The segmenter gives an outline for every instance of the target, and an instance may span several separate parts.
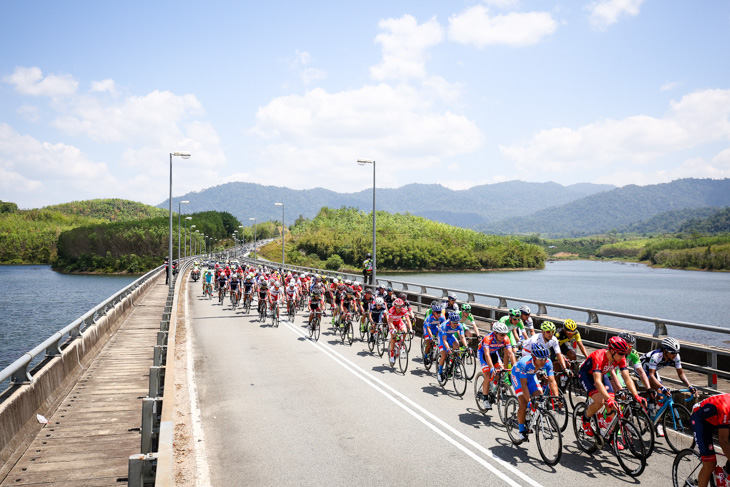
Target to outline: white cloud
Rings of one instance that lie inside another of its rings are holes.
[[[3,81],[14,86],[16,91],[23,94],[35,96],[40,96],[59,97],[71,95],[75,93],[78,87],[78,82],[71,75],[48,75],[44,78],[40,68],[36,67],[17,67],[13,73],[2,78]]]
[[[106,80],[91,82],[91,92],[107,92],[113,95],[117,93],[115,82],[111,79],[104,79]]]
[[[712,163],[721,167],[730,168],[730,148],[729,148],[722,151],[712,158]]]
[[[303,83],[309,86],[312,82],[324,79],[327,77],[326,71],[317,68],[305,67],[312,62],[312,57],[309,52],[305,51],[296,50],[294,59],[290,66],[294,70],[298,71]]]
[[[673,89],[680,85],[680,82],[669,82],[664,84],[660,87],[660,91],[668,91]]]
[[[648,163],[673,152],[692,148],[710,142],[730,140],[730,90],[717,90],[700,91],[686,95],[679,101],[670,103],[670,110],[661,118],[639,115],[619,120],[606,119],[574,129],[563,127],[545,130],[534,135],[532,139],[526,142],[509,146],[499,146],[505,157],[514,161],[524,169],[544,171],[566,171],[587,170],[615,163]]]
[[[378,25],[384,31],[376,37],[375,42],[382,46],[382,61],[379,65],[370,67],[370,73],[372,78],[380,81],[389,79],[404,80],[411,78],[424,78],[426,74],[425,63],[428,57],[427,49],[442,42],[444,35],[442,27],[434,17],[423,24],[419,24],[415,18],[409,15],[396,19],[391,18],[381,20]]]
[[[41,118],[40,115],[40,111],[38,107],[33,105],[29,105],[23,104],[17,110],[18,115],[27,120],[31,122],[39,122]]]
[[[482,48],[489,45],[504,45],[519,47],[537,44],[546,37],[554,33],[557,28],[557,23],[549,12],[515,12],[490,16],[489,9],[482,5],[477,5],[468,8],[462,12],[449,18],[449,39],[455,42]]]
[[[730,177],[730,165],[724,167],[715,163],[715,161],[707,162],[703,157],[689,158],[683,162],[677,167],[652,171],[640,171],[629,168],[616,171],[601,177],[593,182],[597,183],[612,184],[618,186],[629,184],[646,185],[664,183],[684,178],[704,178],[721,179]]]
[[[590,12],[589,19],[594,28],[601,30],[605,30],[608,26],[617,22],[622,15],[635,16],[639,14],[641,5],[645,0],[601,0],[593,2],[586,7]]]
[[[487,5],[487,6],[491,6],[504,9],[517,7],[519,3],[518,0],[483,0],[483,3]]]

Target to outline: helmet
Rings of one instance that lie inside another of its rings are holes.
[[[361,284],[357,281],[355,281],[351,284],[355,287],[361,286],[359,285]]]
[[[393,302],[394,306],[398,307],[402,307],[404,305],[404,301],[402,299],[398,298]]]
[[[335,277],[335,278],[332,279],[332,283],[336,284],[340,281],[337,280],[339,279]]]
[[[363,292],[366,294],[371,294],[372,292],[373,291],[369,288],[365,288]]]
[[[529,307],[525,305],[522,305],[519,309],[521,313],[523,313],[529,315],[531,314],[531,311]]]
[[[338,285],[338,289],[339,291],[343,291],[345,289],[345,285],[341,283],[339,284]]]
[[[280,285],[278,281],[274,281],[274,286],[275,288],[279,288],[279,284]]]
[[[615,337],[610,338],[608,342],[608,348],[619,353],[628,354],[630,350],[629,344],[622,338],[618,336],[613,336]]]
[[[450,312],[448,316],[450,322],[455,323],[460,321],[460,318],[458,313],[454,312]]]
[[[351,281],[349,279],[344,281],[345,285],[349,285],[347,286],[351,285]]]
[[[508,316],[518,318],[520,315],[520,311],[517,309],[509,309],[508,312]]]
[[[680,349],[680,344],[676,339],[669,337],[663,339],[662,344],[662,348],[669,352],[678,353]]]
[[[633,347],[635,343],[635,340],[633,336],[629,333],[623,332],[625,333],[620,333],[618,336],[626,341],[629,346]]]
[[[377,297],[375,300],[375,304],[378,306],[383,306],[384,304],[384,299],[381,297]]]
[[[556,329],[556,327],[554,323],[550,321],[544,321],[541,325],[541,329],[546,332],[551,332],[555,333]]]
[[[503,334],[507,334],[509,331],[506,325],[500,322],[496,322],[492,328],[492,332]]]
[[[454,293],[450,293],[447,295],[447,299],[450,300],[456,300],[457,298],[455,294]]]
[[[432,312],[436,312],[440,313],[442,310],[442,305],[441,307],[440,303],[434,302],[431,306],[431,308]]]
[[[346,294],[349,296],[353,296],[354,295],[354,291],[353,289],[348,287],[346,290]]]
[[[462,310],[465,311],[471,311],[471,305],[467,303],[466,303],[462,305]]]
[[[387,290],[388,293],[393,293],[394,291],[392,287],[388,287]]]
[[[577,325],[575,321],[571,319],[567,319],[564,321],[564,325],[565,329],[572,332],[577,330]]]
[[[543,345],[539,343],[535,343],[532,347],[531,352],[532,357],[538,359],[549,359],[549,354],[548,349]]]

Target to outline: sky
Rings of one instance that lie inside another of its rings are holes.
[[[170,152],[189,151],[191,158],[173,157],[173,197],[237,180],[300,189],[321,187],[344,193],[372,188],[372,166],[357,166],[356,159],[376,160],[376,186],[393,188],[412,183],[438,183],[456,190],[510,180],[652,185],[686,177],[730,178],[730,2],[715,0],[373,0],[369,2],[317,1],[130,1],[122,2],[3,0],[0,4],[0,199],[30,208],[83,199],[119,197],[157,205],[169,196]]]

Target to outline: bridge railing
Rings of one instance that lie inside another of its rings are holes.
[[[579,323],[580,330],[602,339],[594,342],[599,346],[607,343],[608,338],[626,330],[609,328],[601,325],[601,319],[607,317],[653,326],[653,332],[644,339],[638,340],[638,345],[644,345],[648,347],[644,352],[656,347],[671,327],[704,331],[713,334],[713,343],[722,343],[722,338],[730,336],[730,329],[716,326],[657,317],[652,317],[599,309],[556,303],[540,300],[471,291],[428,284],[423,284],[391,279],[385,277],[377,279],[375,286],[381,285],[409,294],[409,300],[419,311],[423,311],[430,306],[432,300],[445,298],[453,292],[461,301],[472,304],[476,316],[487,323],[495,321],[506,314],[509,308],[519,308],[522,304],[534,306],[538,311],[532,315],[537,328],[542,321],[549,320],[561,324],[564,320],[554,313],[562,311],[585,314],[585,321]],[[706,375],[708,388],[717,390],[717,378],[730,379],[730,349],[717,346],[709,346],[681,340],[683,365],[687,369]],[[285,265],[286,270],[362,281],[362,275],[299,266]],[[267,266],[271,268],[281,268],[280,263],[244,258],[250,264]]]
[[[150,279],[155,278],[164,265],[149,272],[88,311],[79,318],[52,335],[40,344],[9,365],[0,372],[0,384],[10,378],[10,385],[19,384],[29,384],[34,380],[30,372],[31,366],[35,358],[42,355],[44,358],[62,355],[61,345],[80,336],[96,323],[99,318],[111,311],[116,313],[116,305],[128,297],[134,299],[134,291]]]

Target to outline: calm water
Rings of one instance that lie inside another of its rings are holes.
[[[378,274],[379,279],[389,278],[415,283],[420,283],[514,297],[655,317],[685,321],[730,328],[730,273],[687,271],[667,269],[655,269],[641,264],[589,261],[558,261],[546,264],[545,270],[456,273]],[[716,344],[720,339],[726,347],[730,341],[730,335],[721,336],[696,330],[669,327],[669,334],[678,338],[708,344]],[[600,316],[601,324],[652,334],[655,326]],[[584,321],[587,314],[548,309],[549,314]],[[497,300],[484,298],[477,300],[494,306]],[[522,303],[508,302],[510,306]]]
[[[66,275],[54,272],[47,266],[0,266],[0,371],[50,336],[81,316],[93,307],[134,281],[137,277],[121,276]]]

